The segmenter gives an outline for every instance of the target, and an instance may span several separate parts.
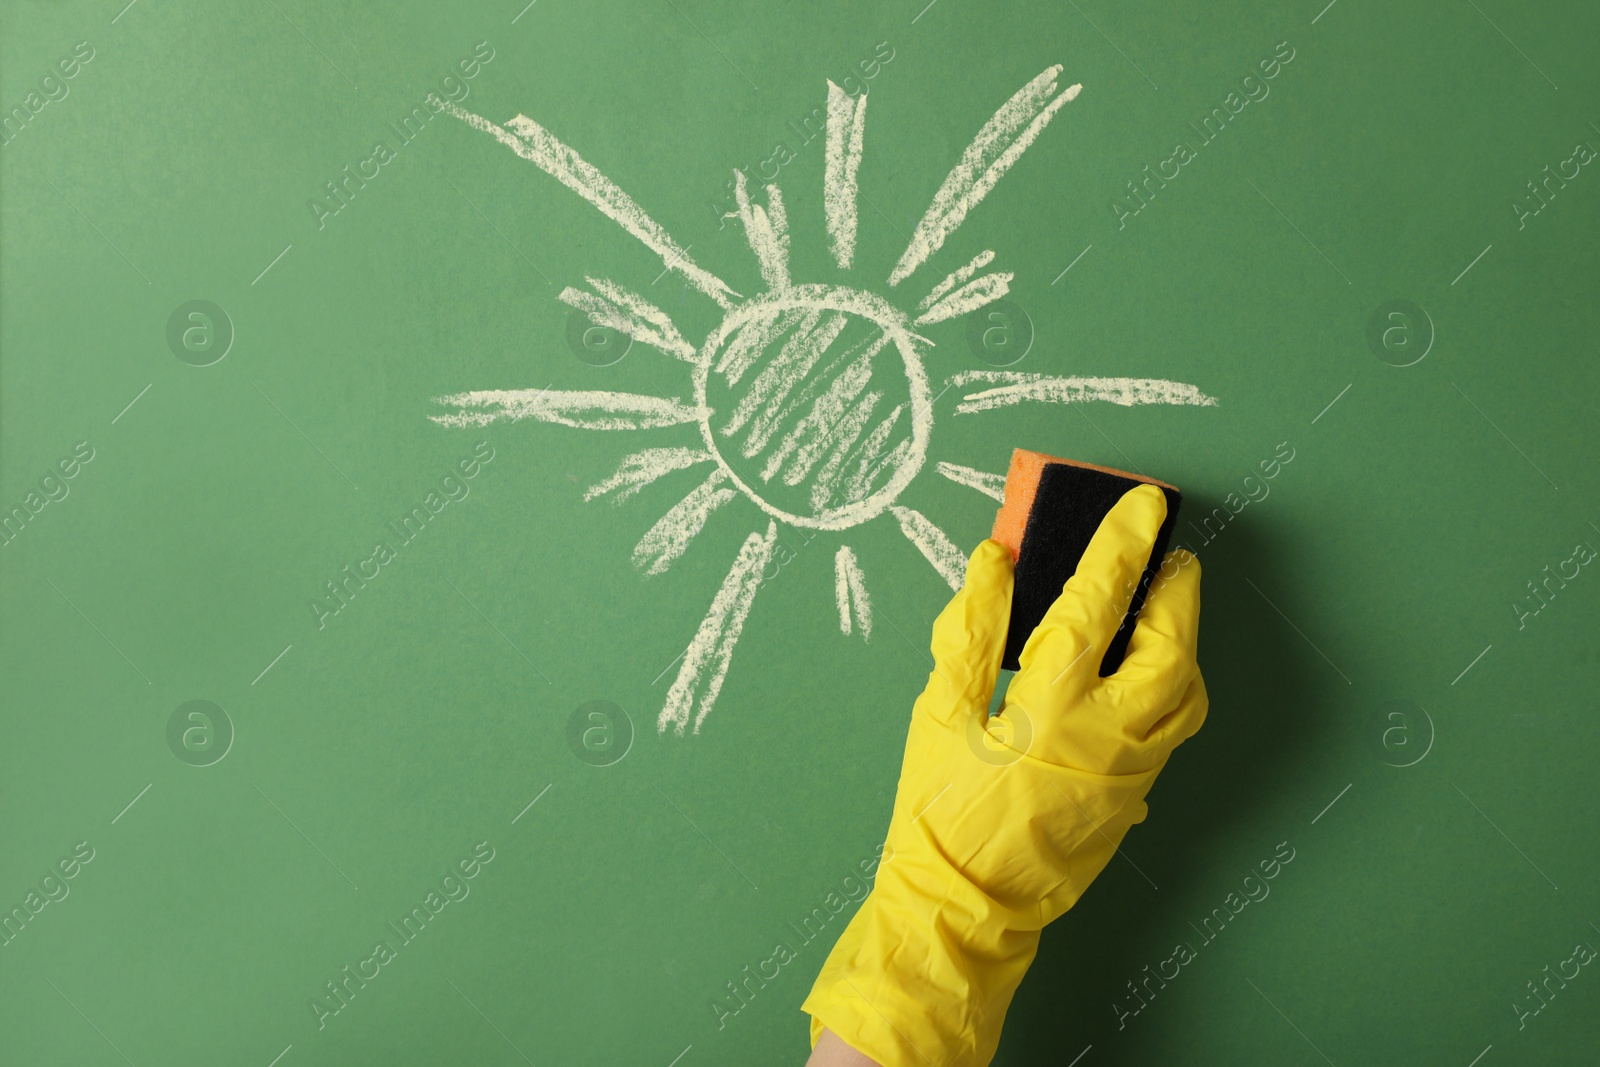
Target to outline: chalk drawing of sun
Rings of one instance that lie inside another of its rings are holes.
[[[590,163],[536,122],[521,114],[502,126],[438,99],[433,105],[495,138],[583,197],[661,257],[666,267],[725,310],[724,319],[698,347],[685,339],[664,311],[608,279],[588,277],[589,291],[567,287],[558,297],[593,320],[688,364],[691,399],[599,391],[483,390],[437,398],[452,411],[432,418],[447,427],[481,426],[499,420],[533,419],[589,430],[644,430],[688,424],[698,426],[700,447],[650,447],[624,457],[615,473],[589,489],[584,499],[624,499],[672,472],[710,464],[710,473],[645,533],[633,552],[634,563],[648,574],[662,573],[687,549],[712,512],[741,495],[767,515],[766,529],[748,534],[690,644],[658,717],[658,730],[698,731],[718,697],[738,640],[777,542],[778,525],[842,532],[888,514],[953,590],[963,583],[965,556],[928,517],[896,502],[926,464],[934,406],[921,352],[934,345],[915,329],[970,313],[1006,295],[1013,273],[984,271],[996,256],[988,249],[949,273],[920,300],[914,317],[873,292],[848,286],[795,283],[788,274],[788,219],[778,185],[767,185],[765,207],[751,202],[743,173],[735,170],[737,210],[766,289],[748,299],[705,270],[641,207]],[[1044,71],[998,109],[948,174],[887,280],[893,289],[933,256],[1081,86],[1058,91],[1059,64]],[[1026,402],[1213,405],[1216,401],[1194,386],[1157,379],[1077,377],[987,370],[958,372],[946,385],[980,387],[959,398],[957,415]],[[823,211],[832,258],[843,271],[853,267],[857,226],[857,174],[862,154],[867,95],[854,98],[828,82]],[[841,544],[835,556],[835,592],[841,632],[870,638],[873,614],[864,575],[853,549]],[[1005,476],[941,461],[937,473],[999,500]]]

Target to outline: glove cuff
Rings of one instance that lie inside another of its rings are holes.
[[[810,1014],[813,1045],[825,1026],[854,1048],[888,1067],[927,1067],[934,1064],[984,1065],[993,1057],[1009,1005],[1038,948],[1039,918],[1008,913],[964,880],[930,895],[890,861],[881,868],[877,882],[830,955],[801,1009]],[[985,912],[985,920],[974,924],[973,911]]]

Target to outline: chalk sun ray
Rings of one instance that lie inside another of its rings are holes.
[[[647,429],[696,422],[703,415],[699,409],[673,398],[608,391],[560,391],[524,389],[520,390],[479,390],[439,397],[434,402],[461,410],[454,413],[430,416],[431,421],[449,427],[481,427],[497,421],[537,420],[582,429],[611,430]]]
[[[658,718],[658,732],[664,733],[671,726],[680,737],[693,719],[693,730],[696,734],[718,697],[740,635],[776,543],[776,523],[769,521],[765,535],[753,531],[746,539],[684,655],[683,661]]]
[[[779,187],[771,183],[766,188],[768,202],[766,208],[751,204],[743,171],[735,170],[735,188],[738,214],[746,232],[747,240],[756,258],[763,277],[770,289],[783,289],[790,285],[788,269],[789,238],[786,213]]]
[[[665,447],[646,449],[627,455],[622,459],[616,472],[587,490],[582,498],[587,502],[615,492],[614,503],[620,503],[639,493],[645,486],[674,471],[687,468],[705,462],[713,462],[715,457],[708,451],[701,449]]]
[[[864,577],[855,554],[849,546],[841,546],[835,555],[835,592],[841,632],[848,637],[855,630],[859,630],[864,642],[870,642],[872,611]]]
[[[995,257],[994,250],[986,250],[977,254],[971,261],[949,274],[934,287],[918,304],[919,309],[926,310],[952,289],[970,280],[978,270],[987,266]]]
[[[718,468],[699,486],[689,493],[655,523],[638,542],[632,553],[633,563],[647,574],[664,573],[701,531],[712,512],[732,499],[737,493],[732,489],[721,486],[727,479],[726,472]]]
[[[941,461],[936,464],[937,473],[951,481],[975,490],[1003,503],[1006,475],[982,471],[962,465]]]
[[[908,507],[893,505],[890,509],[898,521],[904,535],[922,554],[952,589],[958,591],[964,583],[966,557],[944,532],[923,514]]]
[[[586,281],[596,290],[593,294],[570,287],[564,288],[557,298],[562,302],[584,311],[596,325],[610,328],[691,364],[698,357],[695,348],[684,339],[665,312],[642,297],[605,279],[590,277]]]
[[[1109,402],[1124,406],[1148,404],[1215,406],[1218,401],[1193,385],[1161,379],[1108,377],[1063,377],[1010,371],[965,371],[949,378],[950,386],[964,386],[974,383],[989,383],[992,387],[963,395],[956,409],[956,414],[967,414],[1034,401],[1053,403],[1074,403],[1089,400]]]
[[[893,288],[926,261],[963,222],[968,212],[983,200],[1065,103],[1077,98],[1082,84],[1074,84],[1056,96],[1056,80],[1064,68],[1060,64],[1051,66],[1016,93],[984,126],[939,188],[887,282]]]
[[[583,197],[662,258],[665,267],[680,272],[691,285],[727,309],[739,295],[720,279],[694,264],[686,251],[643,208],[600,171],[534,120],[520,113],[503,127],[430,93],[430,105],[490,135]]]
[[[1009,291],[1009,284],[1014,276],[1012,272],[998,272],[985,275],[962,286],[935,303],[914,320],[919,327],[969,313],[1001,298]]]
[[[828,83],[827,119],[825,139],[824,208],[831,253],[841,270],[852,267],[857,227],[857,176],[863,147],[864,115],[868,98],[864,91],[854,100],[830,79]]]

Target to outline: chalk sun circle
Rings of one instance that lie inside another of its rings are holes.
[[[772,518],[802,528],[839,531],[868,521],[888,509],[918,474],[926,458],[931,429],[931,393],[909,317],[875,294],[845,286],[799,285],[759,295],[732,309],[707,339],[696,360],[693,382],[693,399],[698,412],[697,421],[704,443],[729,481]],[[710,421],[715,413],[708,405],[708,382],[716,357],[726,341],[748,322],[773,319],[788,311],[838,311],[864,319],[879,327],[901,354],[909,390],[911,427],[911,450],[882,488],[868,497],[812,515],[795,514],[770,502],[736,472],[720,450]]]

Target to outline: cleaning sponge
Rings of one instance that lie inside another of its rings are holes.
[[[1127,613],[1098,668],[1101,676],[1112,674],[1121,663],[1150,584],[1166,552],[1181,501],[1179,489],[1148,477],[1019,449],[1013,452],[1001,506],[991,536],[1009,547],[1016,562],[1014,588],[1008,634],[1001,666],[1008,670],[1018,670],[1020,652],[1074,571],[1102,519],[1125,493],[1140,484],[1156,484],[1166,497],[1167,513]]]

